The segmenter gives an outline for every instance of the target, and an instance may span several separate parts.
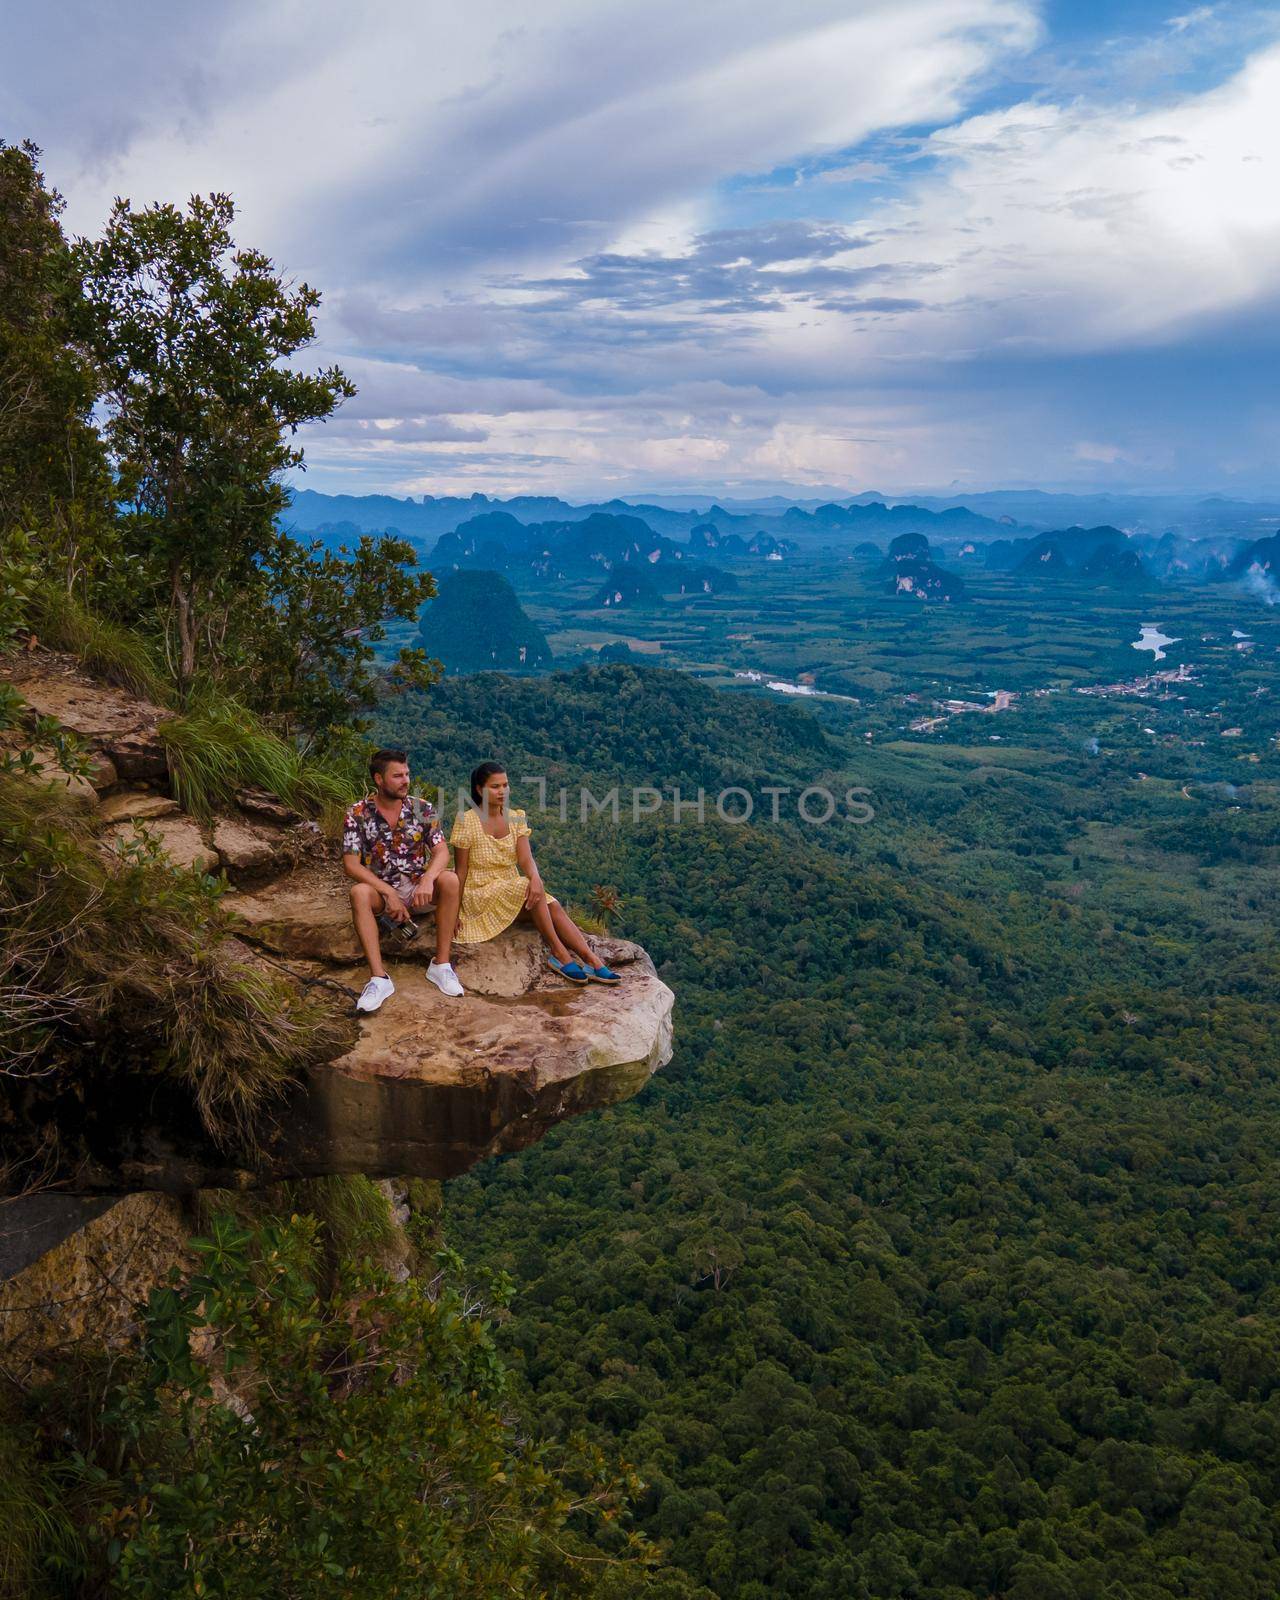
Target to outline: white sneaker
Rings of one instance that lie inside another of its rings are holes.
[[[451,964],[432,961],[428,966],[426,975],[429,981],[436,985],[445,996],[456,997],[462,996],[465,992]]]
[[[371,1013],[378,1011],[382,1005],[396,990],[391,978],[385,977],[371,977],[356,1003],[356,1012]]]

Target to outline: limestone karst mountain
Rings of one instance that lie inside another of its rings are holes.
[[[437,596],[425,603],[420,617],[419,641],[429,655],[440,660],[448,672],[492,671],[532,671],[551,664],[551,651],[544,633],[526,614],[509,582],[496,571],[464,569],[448,572],[440,579]]]
[[[661,604],[663,596],[661,583],[653,572],[643,567],[614,567],[588,603],[591,608],[618,609],[634,605]]]
[[[1096,549],[1079,568],[1082,576],[1095,582],[1121,586],[1132,584],[1140,584],[1149,579],[1150,575],[1137,550],[1104,545]]]
[[[998,540],[986,546],[983,555],[985,567],[993,571],[1014,573],[1032,578],[1062,576],[1079,573],[1096,581],[1130,582],[1149,575],[1125,533],[1112,525],[1089,527],[1073,526],[1027,538]]]
[[[892,539],[880,571],[886,592],[901,598],[909,598],[925,602],[950,602],[963,599],[966,587],[960,578],[938,566],[932,558],[929,542],[925,536],[914,530],[897,535]]]
[[[1054,541],[1044,541],[1036,544],[1027,552],[1014,570],[1020,575],[1047,576],[1064,575],[1071,571],[1070,563],[1059,544]]]
[[[711,595],[733,592],[738,588],[738,580],[733,574],[712,566],[694,562],[683,564],[668,574],[665,580],[670,592],[680,595],[706,594]]]

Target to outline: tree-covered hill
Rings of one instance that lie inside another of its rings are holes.
[[[786,713],[645,669],[615,668],[510,686],[494,679],[449,683],[418,721],[396,716],[420,762],[478,742],[495,712],[510,748],[596,783],[639,776],[652,753],[667,783],[783,781],[820,762],[829,778],[870,782],[877,816],[865,827],[653,819],[618,827],[529,810],[547,885],[585,905],[596,883],[618,892],[623,931],[642,939],[680,995],[677,1059],[641,1099],[450,1187],[445,1225],[459,1249],[520,1285],[505,1341],[547,1431],[579,1426],[625,1453],[647,1482],[637,1521],[666,1551],[653,1592],[667,1600],[715,1597],[1160,1600],[1205,1595],[1270,1600],[1280,1554],[1278,1270],[1280,1107],[1274,869],[1247,890],[1233,860],[1188,877],[1184,841],[1125,843],[1128,779],[1014,753],[1009,767],[913,766],[899,753],[785,741],[752,719]]]
[[[531,671],[549,664],[551,656],[544,634],[526,615],[509,583],[497,572],[460,570],[447,573],[440,581],[437,596],[424,604],[419,625],[419,642],[431,657],[439,659],[450,673],[492,670]]]
[[[427,696],[407,695],[386,710],[378,726],[411,749],[424,778],[448,788],[482,758],[507,761],[512,772],[543,773],[556,784],[590,778],[660,786],[682,781],[690,792],[760,776],[807,777],[829,765],[835,752],[820,726],[798,708],[751,696],[724,696],[683,673],[618,664],[524,680],[489,674],[450,679]]]

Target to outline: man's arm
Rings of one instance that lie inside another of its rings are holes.
[[[354,881],[364,883],[382,892],[387,888],[387,884],[362,863],[358,853],[344,853],[342,859],[344,873]]]
[[[419,909],[431,903],[433,898],[436,881],[439,875],[448,865],[448,846],[442,834],[431,850],[427,871],[415,887],[412,899],[413,906]]]
[[[342,860],[344,874],[355,881],[365,883],[381,891],[385,890],[387,885],[363,864],[358,853],[343,853]]]

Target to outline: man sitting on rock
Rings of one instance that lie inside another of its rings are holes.
[[[357,1012],[374,1013],[395,991],[383,961],[379,928],[405,943],[417,935],[412,918],[434,906],[436,918],[436,956],[427,969],[427,978],[449,997],[465,993],[450,963],[451,947],[459,912],[460,893],[457,875],[448,868],[448,848],[433,805],[409,794],[410,774],[405,751],[384,748],[373,755],[369,764],[374,791],[351,807],[346,816],[343,833],[343,868],[352,882],[350,893],[354,925],[372,974],[356,1004]]]

